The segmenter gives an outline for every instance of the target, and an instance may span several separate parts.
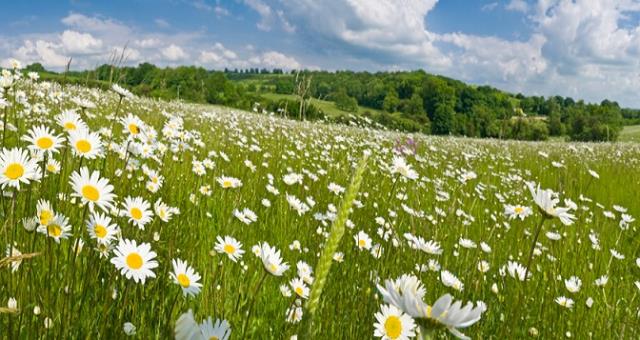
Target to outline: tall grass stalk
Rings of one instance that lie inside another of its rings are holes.
[[[332,225],[329,237],[319,259],[317,270],[316,279],[313,285],[310,293],[310,297],[306,305],[308,312],[308,317],[306,321],[304,332],[306,338],[310,338],[314,336],[316,330],[314,328],[314,317],[320,304],[320,299],[333,261],[332,259],[334,254],[337,250],[345,231],[345,225],[354,201],[359,191],[368,160],[368,156],[365,154],[359,163],[352,178],[351,182],[342,201],[337,217]]]

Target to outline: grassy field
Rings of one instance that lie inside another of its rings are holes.
[[[330,117],[335,117],[337,116],[355,114],[362,115],[367,112],[374,116],[378,115],[382,112],[376,109],[359,106],[357,112],[348,112],[340,109],[335,106],[334,102],[330,101],[322,100],[314,98],[311,98],[309,102],[313,105],[317,107],[324,113]],[[288,100],[299,100],[296,95],[292,95],[271,93],[261,93],[260,95],[268,99],[275,100],[287,99]]]
[[[337,125],[292,121],[219,107],[164,102],[130,96],[124,91],[106,91],[32,81],[23,77],[4,92],[0,107],[3,117],[3,151],[0,155],[1,217],[0,245],[4,246],[0,267],[0,337],[12,339],[55,338],[124,338],[128,333],[138,338],[221,339],[308,339],[367,339],[384,335],[388,338],[454,338],[459,330],[471,338],[555,338],[636,339],[640,337],[639,310],[640,266],[637,230],[640,148],[638,144],[529,143],[411,135]],[[364,171],[360,186],[350,186],[358,168]],[[446,304],[447,296],[472,305]],[[535,198],[526,183],[542,189]]]
[[[635,125],[631,126],[625,126],[620,134],[619,139],[621,141],[623,141],[640,142],[640,125]]]

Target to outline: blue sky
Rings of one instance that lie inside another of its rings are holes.
[[[60,70],[70,56],[76,69],[92,68],[108,61],[110,55],[126,46],[127,63],[134,65],[145,60],[166,66],[199,65],[210,69],[258,67],[296,69],[408,70],[421,69],[476,84],[487,84],[510,91],[534,95],[562,95],[598,102],[605,98],[616,100],[625,106],[640,107],[640,98],[637,94],[640,84],[640,0],[297,0],[170,0],[52,1],[7,1],[0,13],[0,60],[5,66],[12,57],[26,63],[39,62],[51,69]]]

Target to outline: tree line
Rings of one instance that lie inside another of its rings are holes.
[[[256,68],[213,71],[194,66],[167,67],[161,68],[149,63],[143,63],[133,67],[117,67],[102,65],[93,70],[69,72],[66,77],[79,83],[116,82],[127,86],[136,94],[169,100],[177,98],[192,102],[218,104],[244,109],[253,109],[257,103],[264,109],[287,113],[293,118],[316,119],[326,118],[318,108],[301,100],[271,100],[264,97],[263,93],[295,94],[297,81],[302,73],[310,81],[305,96],[331,101],[341,110],[351,112],[364,111],[365,116],[383,125],[394,129],[444,135],[529,140],[543,140],[551,136],[564,136],[568,139],[580,141],[611,141],[617,138],[624,124],[640,123],[640,110],[622,108],[614,101],[604,100],[600,103],[591,103],[560,96],[543,97],[509,93],[489,86],[475,86],[453,79],[420,71],[387,72],[319,71],[284,71],[280,69],[269,70]],[[40,64],[31,64],[26,69],[45,72]],[[300,105],[305,105],[305,117],[296,117]]]

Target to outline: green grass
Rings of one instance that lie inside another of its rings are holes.
[[[634,125],[630,126],[625,126],[620,134],[619,139],[619,141],[625,141],[640,142],[640,125]]]
[[[381,114],[381,111],[376,109],[360,106],[358,106],[358,112],[348,112],[340,109],[336,107],[334,102],[330,101],[311,98],[309,102],[313,105],[319,108],[325,114],[330,117],[334,117],[351,114],[362,115],[367,112],[374,116]],[[271,93],[259,93],[263,97],[272,100],[279,100],[283,99],[292,100],[298,100],[298,97],[294,95]]]
[[[331,182],[347,188],[363,152],[371,155],[338,249],[345,261],[332,263],[317,306],[312,333],[323,339],[372,339],[376,314],[383,303],[375,284],[407,274],[416,275],[427,289],[423,300],[430,304],[447,292],[462,301],[483,301],[488,308],[477,323],[461,331],[473,338],[528,338],[533,327],[542,339],[566,337],[638,339],[638,289],[633,283],[639,279],[637,221],[625,229],[618,227],[621,215],[613,206],[627,207],[629,216],[640,216],[637,195],[640,188],[640,144],[533,143],[410,135],[336,125],[292,121],[219,107],[165,102],[140,98],[119,102],[115,93],[67,86],[65,98],[38,94],[50,91],[46,86],[17,83],[36,112],[27,110],[19,102],[2,112],[16,129],[9,128],[3,147],[25,149],[31,144],[21,138],[34,126],[43,125],[66,137],[54,118],[63,110],[77,108],[70,98],[83,97],[98,105],[84,118],[91,131],[112,130],[114,147],[103,153],[104,158],[86,159],[75,156],[67,142],[53,156],[61,165],[60,173],[48,173],[40,180],[20,184],[20,190],[5,186],[2,191],[0,242],[3,253],[11,244],[24,254],[39,254],[23,261],[14,273],[9,266],[0,267],[0,304],[5,307],[10,297],[17,301],[17,310],[0,310],[0,335],[7,338],[125,338],[123,326],[127,321],[136,326],[139,339],[172,338],[177,318],[191,308],[199,321],[209,316],[229,321],[233,339],[281,339],[300,334],[308,311],[302,301],[303,323],[287,323],[286,311],[297,304],[295,297],[283,297],[279,288],[297,276],[296,264],[303,260],[315,270],[343,197],[328,190]],[[83,167],[98,172],[114,186],[115,204],[120,209],[126,196],[139,197],[152,205],[159,199],[181,211],[167,223],[155,216],[141,229],[115,211],[107,211],[124,238],[151,245],[159,265],[144,284],[125,278],[111,262],[113,251],[102,258],[85,224],[92,211],[77,198],[69,182],[72,173]],[[512,260],[526,265],[540,215],[524,182],[530,180],[559,192],[561,207],[567,197],[578,205],[575,224],[564,226],[556,218],[545,222],[527,283],[516,280],[502,269]],[[49,200],[55,213],[69,218],[70,235],[56,243],[45,225],[40,233],[23,228],[23,219],[35,218],[38,200]],[[202,291],[194,297],[184,297],[180,286],[169,277],[174,259],[186,260],[201,276]],[[261,241],[276,247],[290,267],[282,276],[267,275],[263,264],[251,251]],[[395,147],[413,137],[417,154],[404,156],[420,177],[408,181],[390,172]],[[213,251],[217,236],[229,235],[241,242],[244,255],[236,262]],[[117,120],[127,113],[140,117],[157,138],[130,137]],[[438,256],[410,248],[404,236],[406,232],[440,243],[443,253]],[[465,287],[461,292],[442,284],[439,271],[415,269],[434,263],[458,277]],[[532,217],[510,220],[504,214],[505,204],[520,204],[533,208]],[[381,247],[380,256],[358,248],[353,237],[362,231],[370,236],[373,245]],[[143,165],[163,176],[163,183],[154,193],[147,188],[150,177],[143,171]],[[234,216],[234,210],[252,209],[258,220],[248,226]],[[459,246],[461,237],[491,246],[491,252]],[[241,187],[225,189],[216,181],[223,175],[242,180]],[[579,292],[569,293],[563,280],[576,275],[583,281]],[[291,194],[307,204],[308,212],[297,212],[286,199]],[[576,303],[570,310],[553,302],[559,296],[568,296]],[[182,117],[184,126],[173,133],[162,127]],[[286,184],[284,177],[291,173],[302,174],[301,183]],[[593,281],[605,274],[610,278],[606,287],[596,287]],[[84,248],[76,254],[72,247],[76,238],[84,240]],[[488,262],[489,270],[482,274],[477,268],[479,260]],[[611,248],[626,256],[621,261],[612,257]],[[598,250],[592,245],[589,234],[598,235]],[[0,164],[0,178],[6,179],[6,164]],[[213,164],[196,174],[202,161]],[[440,328],[438,338],[453,338]],[[478,178],[462,180],[472,170]],[[548,232],[560,234],[560,240],[552,240]],[[591,309],[584,305],[588,298],[595,300]],[[599,180],[588,173],[589,169],[599,173]]]

